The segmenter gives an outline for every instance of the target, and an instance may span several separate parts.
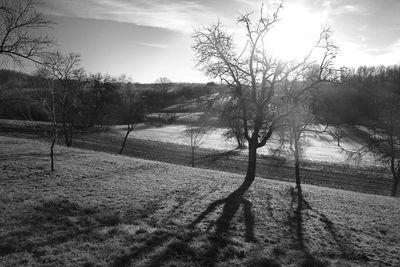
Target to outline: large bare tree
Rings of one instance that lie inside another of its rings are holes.
[[[37,10],[38,2],[34,0],[0,0],[0,55],[4,55],[10,58],[16,64],[22,65],[24,59],[39,63],[42,55],[48,48],[52,41],[47,36],[39,34],[37,30],[44,27],[48,27],[52,22]]]
[[[227,33],[220,22],[197,30],[193,33],[194,43],[193,48],[196,54],[197,66],[208,75],[214,78],[219,78],[231,88],[231,97],[238,99],[240,105],[244,136],[248,143],[248,165],[245,179],[236,192],[243,194],[253,183],[256,173],[257,149],[263,147],[271,137],[273,132],[282,124],[288,113],[279,107],[283,105],[281,88],[283,82],[294,80],[299,75],[313,69],[316,74],[315,79],[309,84],[303,87],[298,93],[300,95],[313,88],[321,81],[328,78],[332,66],[329,62],[334,55],[328,42],[324,42],[328,30],[323,30],[318,41],[311,51],[317,48],[323,48],[323,56],[316,69],[314,69],[315,63],[311,58],[311,52],[301,61],[297,63],[285,63],[275,58],[268,53],[266,46],[270,30],[278,21],[278,15],[283,6],[281,2],[270,16],[265,16],[263,7],[256,18],[254,13],[244,14],[239,17],[238,22],[244,28],[246,35],[240,37],[246,39],[246,43],[243,49],[238,48],[239,41],[232,35]]]

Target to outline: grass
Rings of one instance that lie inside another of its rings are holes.
[[[0,136],[0,266],[400,266],[400,199],[307,185],[303,189],[307,204],[305,209],[298,211],[292,183],[261,179],[257,179],[250,191],[243,197],[238,198],[228,197],[241,182],[242,176],[236,174],[191,168],[92,151],[61,147],[56,149],[56,172],[49,172],[48,144],[33,140]]]
[[[355,164],[334,164],[325,162],[306,160],[301,161],[301,176],[304,183],[371,194],[389,195],[393,179],[389,170],[377,165],[368,166]],[[164,142],[159,142],[171,140],[171,136],[179,137],[179,129],[184,126],[158,127],[156,131],[154,126],[143,124],[131,134],[123,154],[135,157],[182,165],[190,166],[190,150],[187,145]],[[200,148],[196,153],[196,167],[215,170],[232,172],[244,175],[247,165],[246,150],[225,150],[221,145],[218,133],[210,144],[214,144],[213,149],[207,148]],[[108,131],[102,131],[78,132],[74,134],[73,146],[81,148],[112,153],[118,153],[123,137],[119,132],[123,128],[113,127]],[[293,161],[278,152],[273,156],[259,155],[257,162],[257,176],[264,178],[286,181],[293,181],[294,165]],[[49,141],[44,135],[43,131],[33,131],[32,127],[28,126],[31,122],[0,120],[0,130],[2,135],[15,136],[24,136],[28,138],[37,138]],[[312,146],[316,148],[315,156],[322,154],[326,157],[332,153],[327,153],[321,144],[326,141],[321,139],[318,146]],[[60,132],[59,144],[64,145],[64,141]],[[349,140],[353,143],[359,141],[357,137],[353,137],[357,140]],[[152,135],[154,140],[146,140],[141,138],[150,138]],[[172,127],[176,127],[176,131],[172,133]]]

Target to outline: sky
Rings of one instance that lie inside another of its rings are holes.
[[[232,34],[239,34],[241,25],[236,24],[237,14],[260,10],[262,2],[250,0],[43,0],[39,10],[56,23],[45,32],[58,42],[60,50],[65,53],[72,52],[81,54],[83,67],[90,73],[100,72],[118,76],[124,74],[134,82],[149,83],[160,77],[166,77],[175,82],[206,82],[211,80],[195,67],[194,52],[191,48],[193,41],[191,36],[195,28],[214,23],[219,20]],[[388,65],[400,63],[400,0],[286,0],[279,16],[280,21],[271,33],[271,51],[277,56],[286,59],[293,58],[305,53],[318,37],[322,27],[328,25],[334,30],[334,39],[340,50],[336,62],[337,66],[356,67],[362,65]],[[274,8],[274,1],[264,0],[264,12],[272,12]]]

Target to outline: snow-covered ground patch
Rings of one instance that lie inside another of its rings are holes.
[[[327,133],[317,134],[308,131],[301,140],[302,148],[301,157],[305,160],[334,163],[353,164],[360,164],[364,166],[374,166],[380,164],[371,154],[364,155],[361,159],[357,158],[348,159],[348,154],[343,151],[337,144],[337,140]],[[187,145],[183,136],[183,132],[186,127],[185,125],[169,125],[161,127],[155,127],[139,129],[132,134],[129,138],[135,138],[147,140],[153,140],[183,145]],[[237,145],[234,139],[227,140],[222,136],[226,129],[216,128],[207,135],[201,147],[209,149],[213,149],[228,150],[235,149]],[[270,155],[274,154],[274,150],[280,147],[277,136],[273,136],[266,146],[259,149],[258,153],[264,155]],[[345,138],[341,139],[341,147],[353,152],[363,145],[352,138]],[[285,143],[285,147],[280,149],[280,156],[290,159],[293,158],[289,143]],[[245,149],[243,153],[247,152]]]

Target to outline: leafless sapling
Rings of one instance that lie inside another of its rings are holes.
[[[185,142],[189,145],[190,149],[191,157],[191,167],[195,167],[195,158],[196,152],[199,148],[204,142],[206,137],[210,130],[210,129],[211,128],[204,124],[204,121],[195,114],[190,114],[188,117],[188,125],[187,123],[185,130],[184,128],[183,134]]]
[[[58,135],[57,110],[57,93],[54,86],[54,80],[48,78],[38,71],[35,76],[34,83],[34,96],[33,101],[29,104],[38,104],[40,107],[40,111],[42,116],[46,121],[50,123],[48,128],[47,126],[40,130],[44,130],[44,134],[50,139],[50,161],[51,171],[55,171],[54,164],[54,149],[57,139]]]
[[[123,95],[123,105],[122,107],[123,119],[126,126],[126,130],[124,138],[119,151],[119,154],[122,154],[124,149],[126,145],[126,142],[131,132],[133,132],[137,125],[144,120],[144,115],[145,113],[143,100],[141,98],[136,92],[134,92],[133,88],[125,88]]]
[[[77,105],[78,104],[77,93],[81,86],[84,79],[84,72],[80,64],[80,57],[78,54],[70,53],[65,55],[58,51],[47,53],[42,59],[40,64],[38,66],[46,76],[57,81],[57,85],[61,88],[59,96],[59,101],[61,105],[61,121],[65,142],[68,147],[72,146],[73,130],[75,125]]]
[[[290,132],[291,149],[294,155],[295,179],[299,197],[301,198],[300,155],[301,148],[300,139],[306,132],[312,132],[317,134],[326,131],[327,127],[323,130],[319,129],[317,120],[314,115],[313,109],[316,99],[315,95],[321,88],[324,84],[331,83],[339,83],[343,81],[345,76],[345,69],[335,69],[333,62],[337,53],[337,47],[331,40],[332,32],[330,28],[324,28],[321,33],[315,45],[304,58],[301,63],[291,63],[295,65],[291,74],[286,77],[282,84],[283,104],[288,115],[287,120],[287,127]],[[321,50],[322,56],[319,62],[315,60],[309,60],[315,50]]]

